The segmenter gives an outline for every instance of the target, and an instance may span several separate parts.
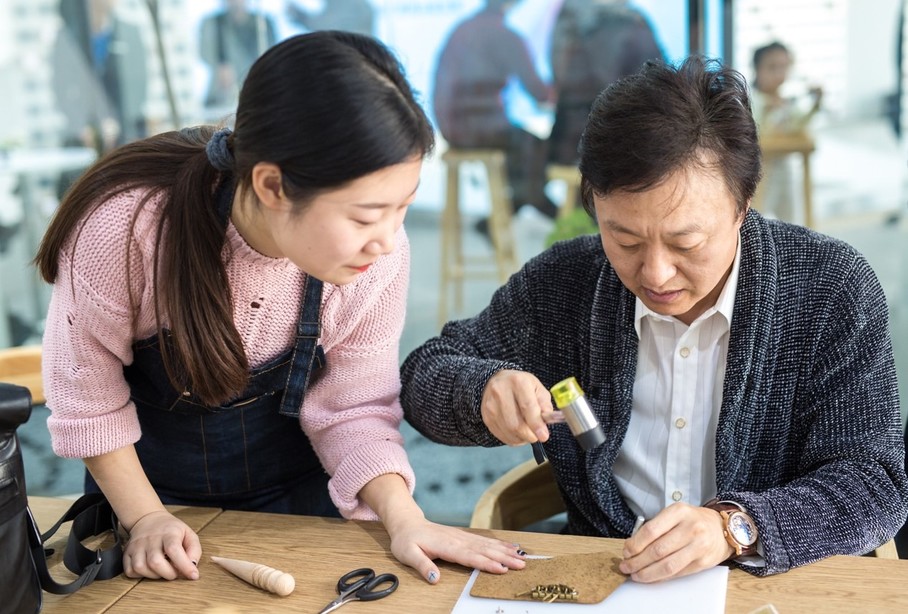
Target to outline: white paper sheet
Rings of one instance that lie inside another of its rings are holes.
[[[469,594],[472,586],[479,572],[474,570],[451,614],[577,614],[626,613],[630,612],[649,613],[670,612],[674,614],[723,614],[725,610],[728,571],[728,567],[720,566],[693,575],[654,584],[641,584],[628,580],[600,604],[554,603],[540,603],[529,601],[502,600],[474,597]]]

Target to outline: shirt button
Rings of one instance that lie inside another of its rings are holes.
[[[681,500],[682,498],[682,492],[677,490],[672,493],[672,497],[673,501],[677,502]]]
[[[683,418],[678,418],[675,422],[675,426],[679,429],[683,429],[686,425],[686,420]]]
[[[687,347],[682,347],[679,352],[681,357],[683,358],[687,358],[690,354],[690,349]]]

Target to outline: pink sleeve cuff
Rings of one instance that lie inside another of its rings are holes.
[[[415,487],[415,476],[402,446],[395,442],[387,441],[375,441],[359,447],[349,452],[338,467],[329,482],[329,494],[344,518],[362,520],[380,520],[376,513],[358,497],[359,492],[371,480],[381,475],[397,473],[403,477],[411,494]]]
[[[47,423],[51,438],[53,451],[56,455],[67,458],[83,458],[97,456],[136,443],[142,434],[133,403],[129,403],[125,408],[102,415],[83,418],[58,418],[53,414],[48,418]]]

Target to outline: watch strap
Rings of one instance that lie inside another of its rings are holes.
[[[718,512],[722,518],[724,525],[723,530],[723,534],[729,545],[733,548],[734,552],[733,558],[757,554],[757,540],[752,544],[745,544],[738,541],[730,530],[729,523],[731,515],[736,512],[743,514],[756,526],[753,520],[742,505],[734,501],[713,498],[702,505],[703,506]]]

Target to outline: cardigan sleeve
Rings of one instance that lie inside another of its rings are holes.
[[[777,573],[836,554],[865,554],[890,539],[905,521],[908,497],[897,384],[888,321],[888,312],[882,290],[867,261],[858,256],[850,270],[833,282],[829,277],[822,282],[833,286],[815,321],[816,338],[804,350],[804,358],[810,362],[802,369],[793,406],[793,416],[803,437],[795,480],[758,492],[721,492],[718,497],[740,502],[750,511],[758,526],[767,566],[743,568],[759,576]]]
[[[475,317],[448,322],[439,336],[429,340],[410,354],[401,367],[402,383],[401,401],[407,421],[426,437],[438,443],[461,446],[494,446],[503,445],[488,429],[482,419],[480,409],[483,392],[490,378],[499,371],[507,369],[526,370],[521,358],[532,335],[533,307],[529,281],[538,265],[538,258],[512,276],[507,283],[496,291],[489,305]]]
[[[480,409],[483,393],[490,378],[500,370],[516,370],[532,373],[546,386],[573,374],[580,375],[579,355],[585,355],[585,334],[589,327],[591,306],[604,261],[604,256],[598,236],[589,235],[558,243],[530,260],[501,287],[496,291],[487,307],[475,317],[448,322],[440,334],[412,352],[403,363],[401,400],[405,417],[418,431],[431,440],[449,445],[489,447],[503,445],[483,423]]]

